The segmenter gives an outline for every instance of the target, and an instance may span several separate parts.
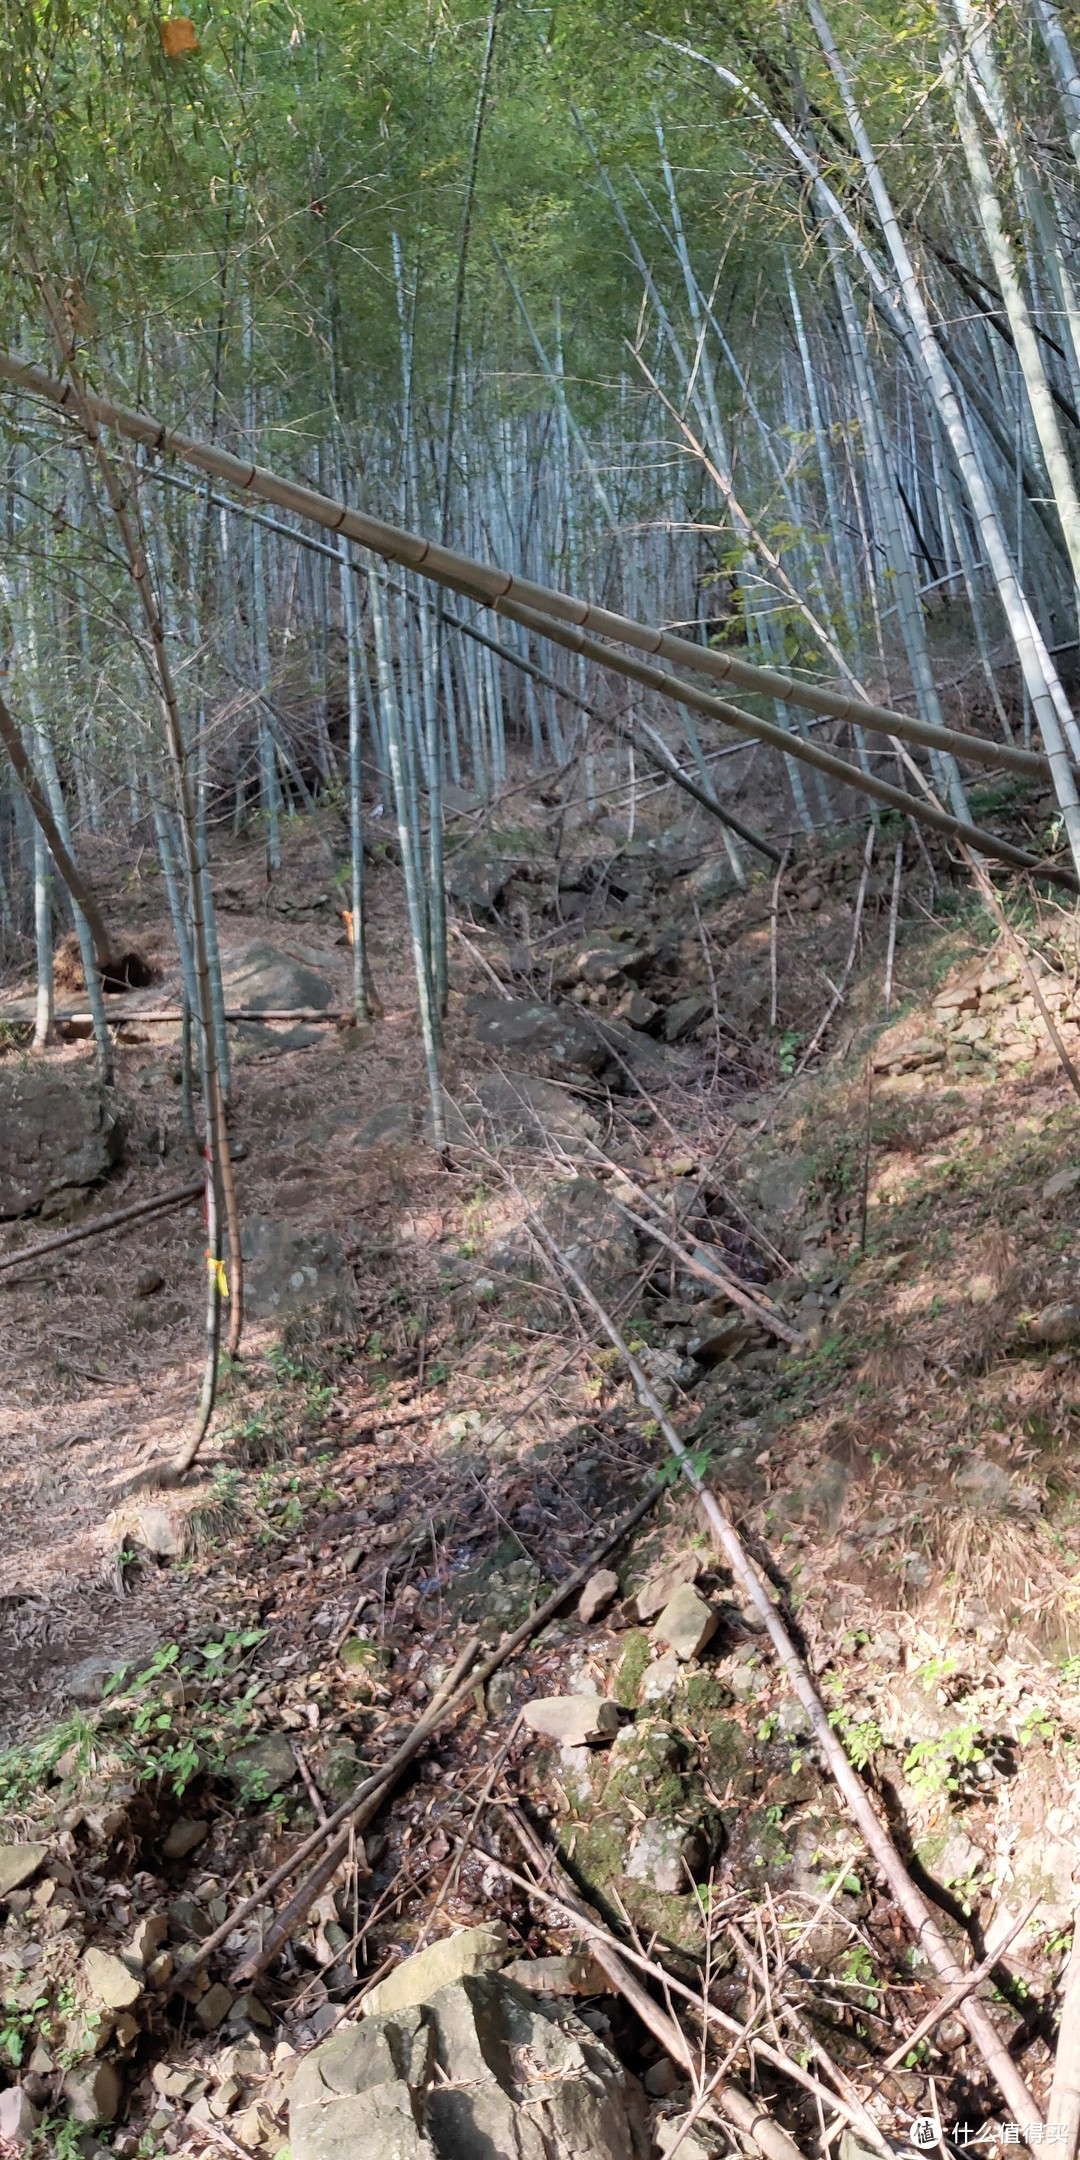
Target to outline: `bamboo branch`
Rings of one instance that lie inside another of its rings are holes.
[[[97,902],[82,878],[63,840],[25,748],[16,722],[4,699],[0,694],[0,738],[24,795],[46,841],[58,872],[71,897],[82,910],[91,934],[98,969],[103,975],[109,973],[112,957],[111,942]]]
[[[913,1880],[835,1732],[810,1673],[762,1577],[725,1509],[707,1486],[619,1328],[532,1208],[522,1202],[531,1230],[554,1278],[569,1284],[620,1353],[637,1392],[698,1499],[715,1540],[761,1616],[786,1679],[806,1713],[819,1749],[870,1853],[912,1929],[915,1939],[949,1987],[965,1977],[928,1903]],[[1033,2123],[1042,2119],[1029,2090],[982,2002],[966,2001],[960,2014],[1014,2118]]]
[[[30,1263],[52,1253],[106,1233],[140,1219],[184,1204],[202,1196],[205,1181],[201,1178],[197,1182],[176,1188],[101,1217],[91,1223],[82,1225],[11,1253],[0,1255],[0,1273]]]
[[[555,1616],[617,1545],[655,1505],[663,1488],[654,1483],[579,1568],[557,1586],[553,1593],[496,1647],[462,1686],[435,1710],[431,1705],[389,1761],[362,1782],[346,1800],[280,1864],[225,1922],[201,1943],[194,1959],[187,1966],[188,1974],[202,1966],[242,1921],[300,1868],[341,1825],[352,1820],[367,1799],[410,1763],[437,1727],[464,1707],[489,1678],[527,1641]]]
[[[588,1923],[595,1957],[615,1989],[628,2002],[671,2059],[694,2081],[700,2068],[697,2055],[674,2018],[659,2006],[628,1967],[610,1935],[595,1925],[595,1916],[575,1891],[553,1853],[539,1843],[516,1809],[499,1809],[531,1861],[549,1877],[558,1893],[558,1901],[577,1920]],[[799,2149],[763,2107],[754,2105],[738,2087],[724,2079],[713,2083],[712,2093],[722,2113],[755,2145],[766,2160],[802,2160]]]
[[[1066,2126],[1065,2138],[1060,2150],[1061,2160],[1074,2160],[1080,2140],[1080,1924],[1074,1926],[1073,1943],[1067,1967],[1048,2115],[1049,2124]]]
[[[511,595],[526,606],[712,677],[804,709],[976,761],[1046,779],[1051,772],[1047,759],[1039,753],[922,723],[908,716],[815,683],[800,682],[776,670],[760,668],[730,653],[718,651],[480,562],[284,478],[108,399],[84,394],[89,409],[101,424],[163,456],[171,456],[240,490],[352,538],[386,559],[401,562],[437,583],[453,586],[489,606]],[[0,377],[66,412],[74,407],[72,389],[33,364],[0,349]]]

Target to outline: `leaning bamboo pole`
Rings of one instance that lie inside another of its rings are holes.
[[[587,630],[708,675],[901,741],[937,745],[979,762],[1041,778],[1052,778],[1048,761],[1037,753],[929,726],[908,716],[743,661],[458,553],[173,430],[156,420],[82,392],[95,421],[163,455],[170,455],[239,489],[356,540],[382,558],[406,564],[426,578],[488,606],[587,659],[800,760],[1011,867],[1047,877],[1073,891],[1080,890],[1074,870],[1044,861],[843,760],[819,745],[753,715],[667,672],[612,651]],[[69,385],[0,350],[0,377],[64,410],[79,408]]]
[[[489,606],[508,594],[540,612],[736,686],[827,717],[980,763],[1049,779],[1050,765],[1042,754],[949,729],[935,730],[916,719],[818,683],[801,682],[777,670],[758,667],[731,653],[716,650],[472,558],[358,510],[174,429],[150,416],[85,393],[98,422],[161,456],[170,456],[243,492],[279,506],[334,532],[342,532],[384,558],[409,566],[435,583],[453,586]],[[71,389],[34,365],[0,349],[0,377],[64,411],[77,411]]]

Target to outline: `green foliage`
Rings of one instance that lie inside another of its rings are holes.
[[[935,1799],[947,1794],[958,1795],[968,1790],[973,1768],[988,1757],[978,1722],[968,1721],[959,1724],[941,1736],[916,1742],[905,1757],[904,1772],[918,1800]]]

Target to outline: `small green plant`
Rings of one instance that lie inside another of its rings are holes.
[[[29,2006],[21,2008],[13,1996],[5,1996],[0,2004],[0,2058],[17,2070],[23,2061],[27,2039],[31,2035],[48,2005],[48,1997],[42,1994]]]
[[[979,1726],[974,1722],[967,1722],[953,1728],[939,1737],[916,1742],[904,1760],[904,1772],[919,1801],[943,1797],[946,1793],[956,1795],[966,1791],[970,1780],[968,1773],[979,1763],[986,1759],[987,1750],[983,1744]]]

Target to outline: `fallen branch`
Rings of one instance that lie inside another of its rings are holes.
[[[555,1279],[569,1283],[599,1323],[624,1362],[638,1394],[699,1501],[716,1542],[762,1618],[787,1681],[807,1714],[817,1745],[869,1851],[924,1952],[943,1981],[951,1987],[966,1978],[925,1897],[914,1882],[836,1734],[812,1678],[763,1579],[728,1515],[706,1484],[618,1327],[532,1208],[522,1202],[536,1241]],[[1040,2112],[984,2004],[970,1999],[961,2004],[961,2016],[1013,2119],[1026,2123],[1042,2122]]]
[[[693,2008],[698,2016],[737,2043],[751,2050],[852,2126],[863,2127],[864,2111],[859,2102],[848,2103],[785,2053],[756,2034],[749,2035],[744,2025],[687,1985],[662,1964],[617,1939],[602,1924],[571,1885],[567,1895],[557,1895],[519,1872],[482,1847],[484,1860],[497,1868],[519,1889],[572,1920],[599,1953],[605,1943],[617,1957],[655,1980],[670,1995],[676,1995]],[[864,2133],[878,2150],[892,2151],[871,2118],[867,2115]],[[537,1845],[547,1873],[550,1849]],[[513,1810],[503,1808],[507,1821],[519,1831]],[[531,1850],[526,1839],[521,1839],[527,1851]]]
[[[1028,1902],[1002,1938],[970,1972],[943,1994],[881,2066],[883,2073],[899,2067],[910,2052],[923,2039],[978,1986],[988,1979],[1011,1943],[1027,1924],[1039,1903],[1038,1896]],[[1056,2120],[1052,2101],[1049,2120]],[[1080,2012],[1080,1993],[1076,2006]]]
[[[362,1781],[350,1796],[210,1935],[202,1942],[186,1969],[188,1975],[200,1968],[238,1926],[323,1846],[327,1839],[347,1822],[352,1822],[367,1800],[395,1780],[421,1750],[438,1726],[462,1709],[516,1650],[555,1617],[571,1596],[581,1589],[595,1569],[653,1507],[664,1488],[655,1482],[578,1569],[557,1586],[553,1593],[496,1647],[462,1686],[437,1705],[431,1705],[385,1765]]]
[[[203,1196],[204,1184],[201,1178],[196,1182],[179,1187],[100,1217],[91,1223],[82,1225],[11,1253],[0,1256],[0,1272],[4,1272],[105,1233],[155,1213],[162,1212]]]
[[[1065,2139],[1060,2148],[1061,2160],[1074,2160],[1080,2140],[1080,1915],[1078,1915],[1067,1969],[1049,2106],[1049,2122],[1056,2126],[1065,2125]]]
[[[353,1008],[326,1007],[282,1009],[226,1008],[222,1016],[227,1022],[248,1021],[287,1021],[312,1023],[356,1019]],[[181,1009],[148,1011],[130,1007],[125,1009],[107,1008],[106,1016],[111,1024],[122,1025],[133,1023],[152,1025],[173,1025],[182,1022],[184,1016]],[[57,1024],[83,1025],[92,1023],[92,1016],[88,1011],[56,1011],[54,1018]],[[31,1016],[22,1014],[6,1015],[0,1013],[0,1017],[9,1025],[33,1025]]]
[[[697,2055],[676,2020],[658,2005],[628,1967],[619,1948],[605,1931],[597,1927],[589,1908],[577,1895],[550,1849],[540,1845],[515,1809],[501,1809],[500,1814],[510,1827],[533,1864],[541,1867],[557,1888],[558,1900],[575,1919],[590,1923],[594,1955],[614,1988],[628,2002],[671,2059],[694,2081],[700,2071]],[[800,2150],[760,2104],[755,2104],[736,2086],[724,2079],[714,2080],[711,2094],[724,2116],[755,2144],[766,2160],[801,2160]],[[645,1960],[646,1970],[658,1971]]]
[[[801,1350],[805,1347],[804,1337],[778,1314],[764,1294],[753,1291],[716,1259],[702,1260],[693,1251],[674,1240],[656,1223],[643,1217],[614,1194],[615,1203],[623,1214],[645,1235],[664,1246],[684,1267],[724,1295],[773,1334],[793,1348]],[[591,1143],[587,1143],[590,1152],[607,1162],[611,1160]],[[637,1186],[634,1191],[646,1206],[653,1205]],[[619,1175],[630,1183],[620,1165]]]

